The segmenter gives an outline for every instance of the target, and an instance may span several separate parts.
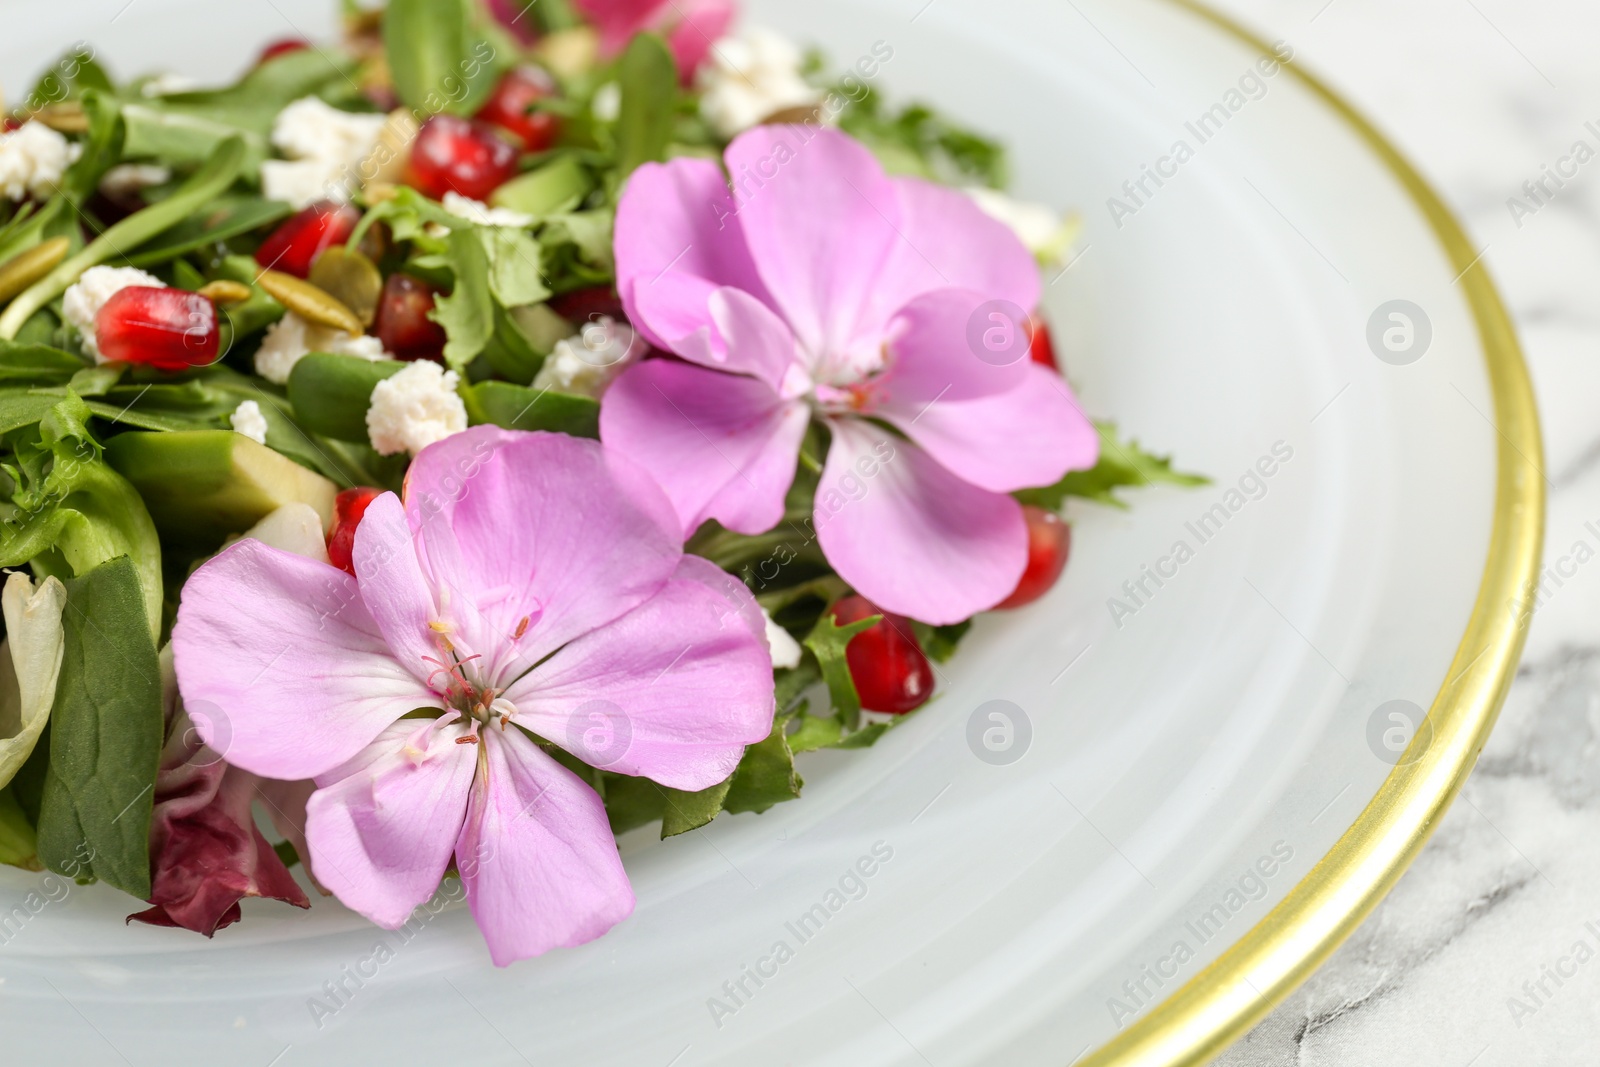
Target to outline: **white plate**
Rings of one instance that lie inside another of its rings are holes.
[[[752,17],[824,47],[841,70],[884,40],[895,52],[875,81],[895,99],[926,98],[1011,145],[1019,194],[1085,214],[1082,254],[1047,291],[1067,365],[1088,409],[1217,481],[1206,490],[1138,492],[1132,512],[1077,507],[1075,556],[1064,583],[1039,607],[982,621],[942,678],[938,701],[871,751],[806,759],[806,797],[762,816],[725,817],[701,832],[663,844],[638,831],[622,847],[640,901],[636,915],[599,943],[496,972],[461,906],[420,922],[413,937],[382,933],[327,900],[307,914],[259,901],[215,940],[121,924],[130,902],[108,889],[81,888],[0,930],[0,1022],[9,1061],[169,1063],[540,1063],[718,1065],[1064,1064],[1142,1015],[1256,923],[1333,845],[1393,769],[1391,700],[1429,707],[1470,617],[1494,520],[1497,433],[1482,351],[1453,267],[1409,197],[1351,128],[1289,75],[1261,76],[1251,49],[1162,0],[826,0],[800,5],[751,3]],[[268,37],[330,33],[334,0],[250,0],[221,7],[192,0],[95,0],[67,8],[6,0],[0,72],[12,100],[58,49],[87,38],[120,77],[167,67],[215,80],[234,75]],[[997,699],[1017,706],[1032,726],[1024,755],[1007,766],[981,760],[969,741],[979,709]],[[1400,299],[1420,310],[1432,339],[1415,363],[1381,361],[1367,336],[1377,309]],[[40,877],[0,873],[0,913],[41,884]],[[1122,188],[1159,164],[1170,175],[1133,198]],[[1227,117],[1204,141],[1190,126],[1216,104]],[[1179,167],[1160,162],[1181,139],[1194,153]],[[1180,567],[1162,563],[1182,541],[1193,553]],[[796,927],[807,913],[828,916],[808,937]],[[1108,197],[1138,209],[1115,220]]]

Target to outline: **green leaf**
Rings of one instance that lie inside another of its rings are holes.
[[[663,839],[692,831],[710,823],[723,810],[725,799],[730,791],[733,781],[731,777],[727,781],[698,792],[689,792],[660,786],[664,800],[662,835]]]
[[[1102,442],[1097,465],[1089,470],[1069,472],[1060,482],[1045,488],[1025,490],[1014,494],[1019,501],[1053,511],[1059,510],[1068,497],[1078,497],[1118,508],[1126,508],[1127,504],[1117,497],[1115,490],[1131,487],[1144,487],[1165,484],[1191,488],[1210,484],[1210,479],[1203,476],[1174,471],[1170,457],[1156,455],[1143,450],[1136,441],[1119,441],[1114,423],[1103,422],[1095,424]]]
[[[490,197],[491,205],[522,213],[539,219],[576,210],[595,185],[576,155],[568,153],[501,186]]]
[[[395,89],[402,102],[424,116],[443,112],[465,116],[475,114],[493,89],[495,50],[473,30],[470,0],[392,0],[383,18],[383,38]]]
[[[604,800],[612,832],[618,835],[665,818],[665,798],[662,787],[647,779],[608,773],[601,776],[604,787]]]
[[[793,755],[786,737],[787,720],[779,720],[766,740],[749,747],[734,774],[723,804],[724,809],[731,813],[764,812],[777,804],[798,798],[804,782],[794,768]]]
[[[89,121],[89,131],[80,141],[81,149],[79,157],[67,171],[60,190],[75,204],[81,205],[93,196],[106,172],[110,170],[123,155],[125,128],[118,104],[109,93],[93,90],[83,94],[82,103]]]
[[[493,381],[487,381],[468,387],[462,391],[470,422],[474,425],[492,424],[504,429],[561,432],[577,437],[599,439],[599,402],[591,398]]]
[[[828,687],[833,708],[847,729],[854,730],[859,722],[861,707],[860,700],[846,660],[846,650],[853,637],[881,621],[882,615],[877,615],[840,627],[832,614],[825,611],[803,643],[815,657],[823,679]]]
[[[35,829],[23,810],[10,786],[0,790],[0,863],[31,870],[40,869],[37,857],[37,841]]]
[[[313,353],[302,358],[292,370],[288,384],[288,398],[298,420],[305,428],[318,435],[359,443],[368,441],[366,418],[372,393],[377,384],[404,369],[407,364],[397,361],[370,361],[351,356],[325,353]]]
[[[444,352],[445,361],[453,370],[462,371],[489,345],[494,329],[494,307],[490,287],[490,256],[475,227],[459,221],[448,237],[448,259],[455,276],[455,285],[450,295],[437,298],[435,309],[429,316],[445,329],[448,339]]]
[[[231,185],[244,164],[245,150],[242,140],[233,139],[223,143],[209,161],[169,198],[139,211],[109,228],[80,252],[59,265],[49,274],[13,300],[0,319],[0,339],[15,339],[22,327],[34,313],[58,297],[86,270],[122,254],[122,249],[136,247],[164,232],[205,207]]]
[[[679,73],[671,52],[663,39],[652,33],[641,33],[634,37],[622,57],[618,70],[618,80],[621,90],[621,106],[615,132],[617,157],[620,175],[625,178],[644,163],[664,161],[671,141],[679,91]]]
[[[614,280],[613,236],[614,212],[604,209],[552,216],[546,223],[539,235],[545,277],[555,280],[562,291],[601,285],[610,285]]]
[[[60,680],[51,719],[49,766],[42,797],[38,829],[38,853],[46,867],[77,879],[94,877],[144,900],[150,896],[149,840],[154,788],[164,733],[162,692],[155,645],[146,620],[139,575],[131,560],[124,557],[107,562],[67,584],[68,607],[63,617],[65,641]]]
[[[503,227],[477,228],[489,262],[489,287],[496,301],[506,309],[536,304],[549,298],[552,292],[545,286],[540,266],[542,251],[540,246],[528,232]]]
[[[803,714],[798,716],[799,728],[788,735],[788,742],[791,749],[795,754],[819,750],[837,745],[844,736],[842,724],[837,716],[821,718]]]
[[[194,251],[200,250],[276,223],[292,213],[290,205],[257,197],[226,196],[216,200],[202,211],[176,225],[156,239],[133,251],[126,259],[128,266],[147,267],[162,264]]]
[[[936,663],[947,663],[953,656],[960,642],[970,630],[972,623],[970,619],[960,623],[935,627],[916,620],[911,620],[912,629],[925,654]]]
[[[63,350],[46,345],[26,344],[10,341],[0,341],[0,383],[8,384],[25,382],[30,384],[51,385],[64,383],[86,367],[83,360]]]

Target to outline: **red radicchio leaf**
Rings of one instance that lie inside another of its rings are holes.
[[[191,930],[209,936],[241,919],[240,900],[246,897],[270,897],[305,909],[310,906],[307,896],[255,826],[250,806],[260,791],[274,786],[275,805],[288,801],[284,783],[269,783],[228,764],[212,749],[200,744],[187,714],[180,709],[173,714],[155,790],[155,808],[151,831],[152,893],[149,910],[129,916],[129,920]]]

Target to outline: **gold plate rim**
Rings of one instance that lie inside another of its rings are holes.
[[[1430,731],[1420,731],[1372,800],[1334,846],[1266,917],[1196,976],[1103,1047],[1076,1061],[1077,1067],[1192,1067],[1210,1062],[1290,995],[1346,940],[1393,887],[1423,847],[1476,764],[1513,679],[1525,643],[1527,618],[1516,606],[1538,579],[1546,511],[1542,442],[1531,382],[1516,333],[1491,277],[1457,217],[1399,150],[1353,104],[1293,59],[1283,68],[1348,124],[1396,178],[1420,210],[1453,264],[1483,347],[1498,434],[1495,507],[1488,555],[1474,608],[1448,674],[1429,710]],[[1168,0],[1233,38],[1265,53],[1273,51],[1266,39],[1197,0]]]

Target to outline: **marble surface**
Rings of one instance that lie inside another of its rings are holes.
[[[1229,1067],[1544,1067],[1600,1063],[1600,781],[1600,143],[1600,70],[1592,51],[1600,35],[1600,6],[1589,0],[1404,0],[1225,0],[1222,6],[1264,32],[1291,41],[1299,57],[1339,86],[1390,134],[1459,210],[1488,262],[1521,332],[1544,420],[1550,504],[1545,583],[1522,670],[1477,771],[1420,859],[1381,908],[1312,980],[1218,1062]],[[1524,187],[1558,168],[1573,176],[1549,181],[1536,202]]]

